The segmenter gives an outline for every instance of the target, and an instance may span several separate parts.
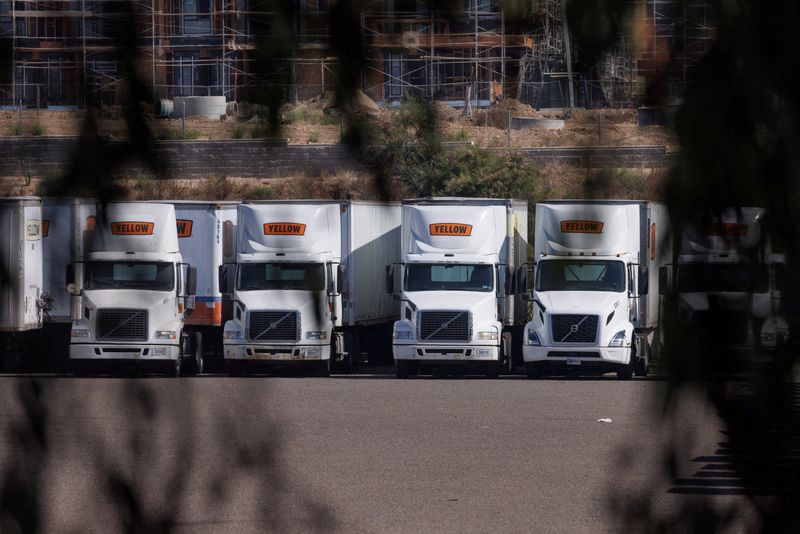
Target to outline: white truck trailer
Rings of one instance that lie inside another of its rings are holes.
[[[679,319],[690,328],[705,333],[724,330],[726,347],[739,355],[768,358],[777,346],[788,339],[789,327],[780,310],[782,282],[785,278],[785,255],[774,253],[768,227],[766,210],[756,207],[726,208],[719,213],[699,213],[685,225],[676,262],[675,284]]]
[[[390,267],[387,274],[387,290],[401,301],[400,319],[394,323],[393,352],[397,377],[404,378],[417,373],[420,365],[435,366],[467,363],[480,365],[487,376],[496,377],[502,370],[511,371],[512,345],[527,320],[527,304],[513,295],[513,272],[527,260],[527,203],[508,199],[430,198],[404,201],[402,207],[401,262]]]
[[[196,365],[201,341],[184,330],[184,319],[188,297],[194,294],[196,285],[196,270],[183,262],[179,249],[174,206],[165,204],[112,202],[98,205],[93,243],[86,261],[73,263],[67,270],[68,293],[82,299],[80,312],[71,329],[70,359],[78,372],[90,372],[100,363],[135,362],[139,364],[157,364],[170,375],[180,376],[183,357],[189,358],[192,365]]]
[[[236,238],[237,202],[169,201],[175,207],[179,247],[182,260],[197,269],[197,291],[194,297],[194,308],[185,320],[186,332],[199,332],[202,343],[200,353],[203,357],[198,364],[198,372],[202,372],[205,365],[210,363],[212,367],[222,363],[223,347],[223,329],[225,321],[231,318],[231,301],[223,301],[218,282],[218,274],[220,265],[235,262]]]
[[[581,372],[603,372],[615,370],[619,378],[628,380],[633,374],[646,375],[650,361],[656,358],[660,343],[662,298],[659,291],[659,271],[669,265],[672,249],[668,215],[665,205],[646,201],[579,200],[575,201],[550,201],[537,204],[535,214],[533,289],[526,297],[533,302],[532,319],[526,326],[523,349],[526,373],[531,379],[548,370],[569,368]]]
[[[3,364],[11,363],[12,357],[18,364],[20,359],[26,358],[35,333],[39,333],[42,325],[44,303],[42,298],[43,294],[41,226],[41,199],[33,197],[0,198],[0,273],[0,351],[3,357]]]
[[[44,323],[45,337],[48,341],[47,356],[55,356],[59,368],[67,358],[69,347],[71,326],[73,319],[77,318],[81,306],[80,297],[72,297],[67,293],[65,273],[67,266],[75,262],[82,262],[87,258],[92,239],[95,221],[96,200],[91,199],[67,197],[63,198],[45,197],[42,204],[43,285],[46,304]]]
[[[312,363],[322,375],[329,375],[333,359],[341,362],[344,368],[353,365],[362,347],[383,332],[387,339],[392,323],[398,312],[398,304],[382,291],[384,267],[399,258],[400,204],[396,203],[300,200],[244,203],[238,206],[238,240],[236,262],[220,269],[220,284],[234,301],[233,318],[224,325],[224,354],[232,374],[243,373],[246,365],[255,362],[278,364],[292,362]]]

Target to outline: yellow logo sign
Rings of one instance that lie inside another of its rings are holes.
[[[717,223],[709,225],[706,232],[710,236],[717,236],[733,238],[742,238],[747,236],[748,230],[748,225],[732,223]]]
[[[176,221],[177,225],[177,233],[179,238],[184,238],[191,237],[192,233],[193,221],[191,220],[179,219]]]
[[[285,222],[277,222],[273,223],[265,223],[263,226],[265,235],[288,235],[301,236],[305,234],[306,224]]]
[[[429,231],[431,236],[470,236],[472,231],[472,225],[455,223],[436,223],[429,225]]]
[[[153,235],[154,223],[150,222],[123,221],[121,222],[112,222],[111,227],[112,235]]]
[[[562,233],[578,233],[599,234],[603,232],[604,223],[599,221],[581,220],[566,220],[560,222],[560,228]]]

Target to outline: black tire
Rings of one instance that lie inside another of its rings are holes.
[[[227,360],[227,372],[228,376],[233,377],[239,377],[244,376],[246,371],[243,363],[239,361],[235,360]]]
[[[539,363],[535,362],[525,362],[525,374],[528,379],[537,379],[541,377],[541,367]]]
[[[331,369],[332,361],[329,357],[329,359],[321,360],[317,362],[314,362],[315,369],[316,371],[316,375],[320,377],[329,377],[331,374]]]
[[[616,371],[616,375],[618,380],[630,380],[634,373],[634,364],[628,363],[630,364],[622,364],[618,367]]]
[[[416,366],[416,362],[408,360],[395,360],[395,373],[396,377],[401,379],[405,379],[417,372]]]
[[[646,342],[644,344],[644,348],[645,356],[640,358],[636,357],[633,370],[635,375],[639,377],[644,377],[648,375],[649,359],[650,351],[648,346]]]
[[[183,358],[181,353],[177,359],[173,361],[171,360],[166,363],[165,370],[165,376],[175,378],[180,378],[182,371],[182,362]]]
[[[203,373],[205,369],[204,350],[202,340],[202,334],[199,332],[195,332],[195,349],[194,370],[195,374],[199,375]]]
[[[484,373],[486,378],[491,379],[495,379],[499,378],[501,371],[501,366],[502,366],[500,362],[487,362],[485,365],[485,369]]]
[[[77,377],[83,378],[92,376],[93,370],[92,362],[76,360],[71,362],[70,363],[70,367],[73,374]]]

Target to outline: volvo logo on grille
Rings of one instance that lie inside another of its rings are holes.
[[[578,332],[579,328],[579,324],[574,324],[570,326],[570,331],[571,333],[575,333]]]

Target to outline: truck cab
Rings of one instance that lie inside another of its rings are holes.
[[[329,375],[331,368],[332,346],[335,342],[334,327],[341,323],[341,297],[337,282],[340,244],[340,205],[334,202],[302,203],[242,203],[238,209],[238,244],[235,264],[225,264],[220,270],[220,286],[233,301],[233,318],[225,323],[223,336],[224,354],[230,372],[235,375],[244,372],[248,363],[255,362],[278,364],[292,362],[303,362],[313,365],[321,375]]]
[[[770,358],[778,346],[788,339],[789,332],[788,323],[780,312],[782,282],[785,276],[785,255],[774,252],[768,230],[767,213],[762,207],[726,208],[719,213],[699,213],[685,226],[676,263],[675,283],[679,320],[690,328],[702,332],[719,331],[726,335],[717,342],[737,355],[752,358]]]
[[[184,334],[184,316],[192,305],[195,283],[195,270],[183,262],[178,246],[175,213],[173,206],[161,204],[119,202],[98,205],[93,244],[85,261],[72,263],[67,270],[67,291],[76,299],[80,299],[80,308],[71,328],[69,355],[74,368],[81,373],[93,371],[101,363],[112,364],[125,362],[156,366],[169,375],[180,376],[183,358],[188,357],[194,363],[199,340]]]
[[[654,203],[631,201],[552,201],[536,205],[535,260],[532,266],[533,286],[525,298],[533,303],[531,322],[526,325],[523,349],[526,373],[531,379],[554,369],[588,372],[615,371],[620,379],[646,374],[650,359],[656,354],[660,336],[660,298],[658,288],[658,269],[667,265],[670,251],[668,221],[664,207]]]
[[[420,367],[462,364],[480,365],[487,377],[497,377],[502,370],[511,371],[512,328],[524,315],[522,301],[515,301],[511,293],[512,270],[527,253],[527,208],[525,203],[500,199],[455,199],[441,198],[403,202],[401,233],[401,262],[388,267],[387,288],[401,303],[401,318],[394,324],[392,345],[397,377],[404,378],[417,373]]]

